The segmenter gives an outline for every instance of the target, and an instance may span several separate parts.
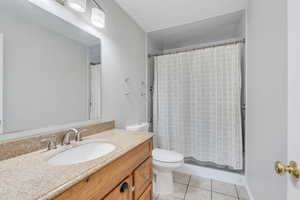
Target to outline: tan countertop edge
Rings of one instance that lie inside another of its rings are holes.
[[[29,199],[42,200],[48,200],[52,199],[63,192],[92,174],[98,171],[113,161],[117,159],[144,142],[153,137],[154,133],[142,132],[132,132],[118,129],[114,129],[83,138],[88,142],[92,140],[99,140],[111,142],[119,147],[114,152],[103,157],[76,166],[70,165],[70,169],[69,176],[72,171],[77,175],[66,181],[63,176],[64,174],[66,179],[70,177],[66,174],[68,166],[61,167],[52,167],[48,164],[46,169],[40,169],[45,165],[45,160],[47,160],[61,151],[66,150],[62,147],[59,151],[48,153],[50,152],[40,151],[31,153],[6,160],[0,162],[0,177],[4,172],[4,178],[8,178],[8,181],[4,182],[2,186],[6,187],[2,192],[0,187],[0,200],[7,200],[7,198],[17,200],[25,200]],[[26,173],[21,175],[21,179],[17,176],[21,168],[28,169],[32,166],[29,164],[35,164],[38,166],[31,167],[41,170],[40,174],[36,174],[32,171],[28,170],[27,173],[34,173],[34,175],[30,174],[32,177],[26,177]],[[35,184],[41,179],[44,174],[50,183],[51,177],[56,179],[61,179],[59,184],[55,182],[48,185],[45,182],[40,185]],[[6,171],[1,169],[1,167],[9,167],[10,163],[13,169]],[[22,189],[15,194],[7,194],[7,192],[15,192],[20,188]],[[25,187],[23,184],[30,184],[30,181],[34,181],[32,187],[30,185]],[[50,176],[61,173],[62,177]],[[43,184],[49,187],[49,189],[44,189]],[[32,191],[26,191],[29,187]],[[12,170],[17,168],[16,172]],[[20,165],[23,160],[25,162]],[[39,191],[39,188],[44,191]],[[9,183],[8,186],[4,184]],[[30,166],[26,166],[27,163]],[[28,196],[32,193],[32,196]]]

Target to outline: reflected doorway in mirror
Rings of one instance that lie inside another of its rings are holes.
[[[95,64],[91,63],[90,66],[90,120],[97,120],[101,119],[101,64]]]

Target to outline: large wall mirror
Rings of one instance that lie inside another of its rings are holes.
[[[0,0],[0,64],[1,73],[0,82],[0,100],[1,108],[0,112],[1,120],[1,134],[8,134],[26,130],[37,129],[57,125],[100,119],[100,100],[101,52],[100,39],[34,5],[26,0]]]

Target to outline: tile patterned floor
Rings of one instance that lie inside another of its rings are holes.
[[[244,186],[235,185],[215,180],[213,180],[201,177],[193,176],[176,172],[174,174],[174,183],[175,191],[172,195],[164,196],[160,196],[155,199],[158,200],[249,200],[248,194]]]

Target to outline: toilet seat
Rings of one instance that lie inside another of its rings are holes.
[[[172,151],[167,150],[158,148],[157,148],[152,151],[152,155],[155,162],[159,163],[163,163],[171,165],[173,162],[173,164],[177,163],[181,163],[184,159],[183,155],[179,153]]]
[[[168,169],[170,170],[178,168],[182,166],[183,165],[183,161],[175,162],[171,163],[158,161],[153,159],[153,163],[155,167],[156,166],[162,169]]]

